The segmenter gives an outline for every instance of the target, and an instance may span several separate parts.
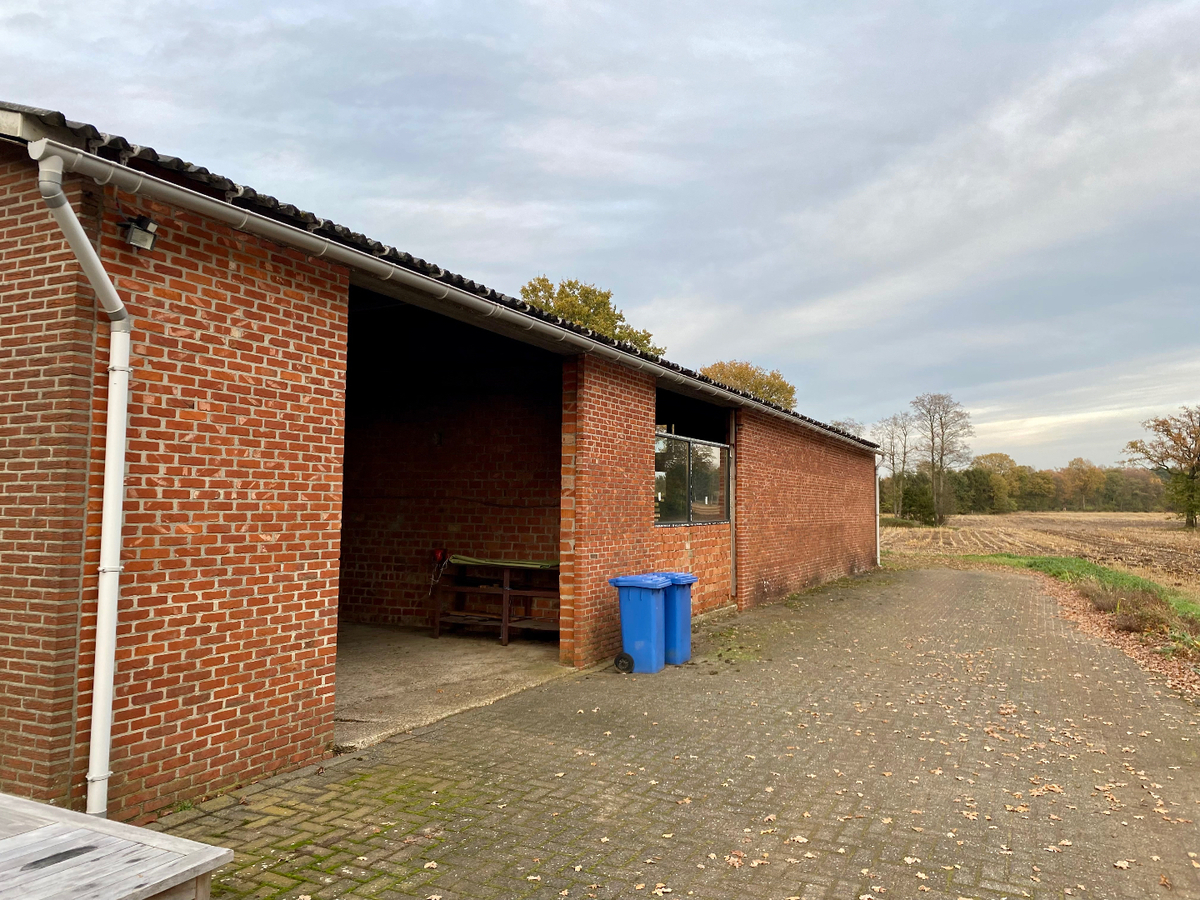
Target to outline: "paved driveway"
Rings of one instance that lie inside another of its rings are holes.
[[[562,679],[293,776],[265,782],[162,821],[172,833],[231,846],[238,854],[214,886],[214,895],[450,898],[569,897],[821,898],[1200,897],[1200,786],[1198,713],[1118,652],[1076,632],[1029,575],[935,570],[878,574],[808,594],[799,602],[705,625],[698,663],[647,677],[621,677],[611,670]]]

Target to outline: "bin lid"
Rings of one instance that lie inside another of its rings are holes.
[[[670,579],[661,573],[650,573],[650,574],[619,576],[608,579],[609,583],[616,587],[630,587],[662,590],[671,584]]]
[[[688,572],[660,572],[659,574],[670,579],[671,583],[675,585],[681,585],[692,584],[698,581],[698,577]]]

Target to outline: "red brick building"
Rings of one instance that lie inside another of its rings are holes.
[[[558,560],[558,602],[541,599],[534,614],[558,622],[563,664],[585,666],[615,655],[621,643],[613,574],[670,569],[697,573],[696,611],[752,606],[877,563],[874,445],[538,311],[521,302],[201,169],[45,111],[0,103],[0,789],[66,805],[80,804],[88,776],[100,581],[119,577],[109,790],[111,814],[143,820],[170,803],[317,760],[332,747],[337,621],[424,625],[433,548],[474,556]],[[119,542],[119,576],[100,559],[109,402],[110,357],[123,327],[129,351],[123,514],[111,527]],[[61,192],[128,313],[107,323],[104,294],[49,209],[43,184],[61,168]],[[150,227],[157,226],[150,250],[129,243]]]

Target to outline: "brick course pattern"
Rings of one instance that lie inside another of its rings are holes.
[[[544,409],[518,397],[479,398],[474,402],[456,402],[451,409],[420,406],[406,422],[385,421],[348,434],[341,616],[352,621],[425,626],[431,605],[428,596],[432,551],[442,546],[457,554],[490,558],[553,559],[557,554],[559,534],[558,408]],[[541,618],[556,618],[558,605],[548,598],[537,602],[534,612]],[[498,606],[470,599],[468,610],[498,612]]]
[[[694,590],[695,615],[735,603],[741,608],[776,601],[801,588],[875,566],[874,455],[764,414],[740,409],[736,416],[736,598],[732,587],[730,524],[659,527],[654,524],[653,489],[654,470],[655,386],[653,378],[591,356],[569,362],[564,394],[563,537],[564,579],[569,581],[571,630],[564,631],[562,657],[582,667],[617,653],[620,648],[619,612],[614,589],[606,581],[611,575],[661,570],[687,570],[701,578]]]
[[[423,559],[437,543],[465,553],[561,558],[560,658],[578,667],[602,660],[620,650],[619,610],[609,576],[679,568],[697,573],[696,612],[769,602],[805,585],[874,566],[873,456],[777,419],[741,409],[737,419],[736,567],[729,523],[666,528],[654,526],[655,381],[647,374],[591,356],[564,359],[559,408],[557,359],[526,357],[549,392],[532,404],[466,396],[444,416],[366,436],[364,471],[380,474],[400,455],[422,483],[394,484],[343,522],[343,457],[350,291],[346,270],[166,206],[68,177],[65,188],[134,317],[133,362],[111,784],[112,815],[142,821],[172,803],[322,758],[332,745],[335,654],[343,534],[348,534],[342,614],[371,621],[415,621]],[[90,290],[36,191],[36,167],[16,148],[0,147],[0,567],[0,788],[55,802],[81,803],[89,731],[108,339]],[[155,250],[137,253],[123,241],[122,220],[148,213],[161,225]],[[397,508],[394,488],[430,496]],[[421,436],[430,430],[443,436],[433,455]]]
[[[0,145],[0,662],[0,788],[45,801],[65,795],[73,731],[74,673],[84,525],[95,326],[92,301],[55,224],[44,209],[27,156],[15,147]],[[96,194],[70,181],[66,192],[86,229],[96,230]]]
[[[874,568],[876,561],[875,462],[872,454],[755,411],[741,410],[738,415],[736,501],[738,606],[744,608],[781,599],[797,590],[834,578]]]
[[[122,818],[145,819],[176,799],[208,792],[322,757],[332,743],[347,277],[345,271],[188,214],[108,189],[103,195],[101,255],[134,320],[124,560],[114,710],[111,806]],[[53,452],[87,478],[87,508],[69,494],[73,479],[54,473],[48,497],[63,510],[40,523],[42,533],[70,543],[86,533],[80,585],[80,554],[31,537],[63,559],[50,584],[27,584],[24,606],[53,609],[56,645],[74,644],[74,621],[79,620],[78,664],[69,646],[50,661],[32,661],[58,690],[47,702],[46,744],[56,748],[40,777],[42,798],[78,803],[86,770],[101,492],[107,327],[96,327],[90,292],[81,286],[74,261],[45,211],[23,199],[18,206],[43,245],[44,283],[75,285],[77,300],[40,286],[30,296],[49,318],[68,318],[61,328],[42,330],[22,354],[47,360],[69,348],[88,363],[72,387],[72,415],[60,426],[74,436]],[[156,249],[136,255],[123,241],[118,222],[142,212],[161,225]],[[13,160],[5,195],[36,195],[36,167]],[[19,693],[7,693],[2,715],[11,718],[41,713]],[[0,401],[20,402],[34,375],[26,375]],[[80,199],[80,185],[70,182],[73,199]],[[69,742],[73,702],[75,743]],[[6,506],[15,494],[5,481]]]

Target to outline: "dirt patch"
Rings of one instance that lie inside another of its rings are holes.
[[[1181,592],[1200,602],[1200,531],[1184,529],[1179,519],[1163,513],[1016,513],[999,516],[954,516],[945,528],[902,529],[882,528],[881,548],[894,554],[934,554],[955,556],[973,554],[1011,553],[1019,555],[1073,556],[1156,581]]]

